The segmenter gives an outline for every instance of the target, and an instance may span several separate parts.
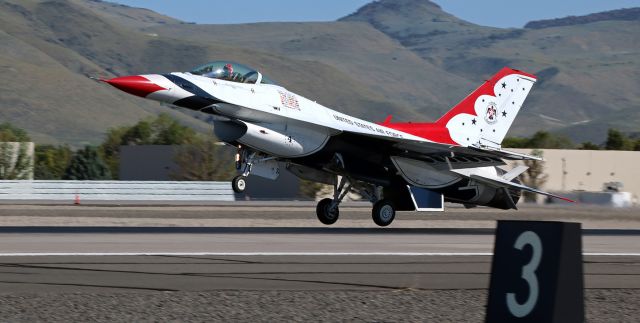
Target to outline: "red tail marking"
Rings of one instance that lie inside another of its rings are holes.
[[[494,87],[497,82],[504,77],[511,74],[518,74],[535,79],[537,78],[534,75],[507,67],[505,67],[496,74],[486,81],[478,88],[466,97],[438,120],[435,123],[444,126],[455,116],[463,113],[477,116],[475,109],[475,101],[479,96],[484,95],[496,96],[494,92]]]
[[[439,143],[458,145],[452,138],[447,125],[450,120],[455,116],[461,114],[467,114],[477,116],[475,109],[475,102],[479,96],[484,95],[497,96],[494,92],[494,86],[499,80],[508,75],[517,74],[534,79],[537,79],[534,75],[507,67],[505,67],[497,73],[461,101],[434,123],[391,123],[390,115],[381,125],[397,130],[401,131]]]

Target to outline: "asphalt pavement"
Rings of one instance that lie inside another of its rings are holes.
[[[304,207],[244,206],[239,207],[217,206],[144,207],[0,206],[0,258],[0,311],[6,321],[345,321],[483,321],[490,269],[495,219],[509,218],[508,214],[457,209],[453,212],[419,218],[409,213],[395,226],[380,229],[369,223],[367,207],[345,208],[342,226],[330,227],[320,226]],[[614,211],[608,215],[589,209],[544,209],[514,213],[521,218],[569,219],[583,223],[584,259],[587,317],[590,322],[634,322],[640,314],[640,233],[636,211]],[[427,220],[439,223],[436,227],[424,226]]]

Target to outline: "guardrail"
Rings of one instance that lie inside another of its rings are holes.
[[[99,201],[235,201],[234,193],[229,182],[181,181],[59,181],[37,180],[0,180],[0,200],[61,200],[76,201],[82,200]]]

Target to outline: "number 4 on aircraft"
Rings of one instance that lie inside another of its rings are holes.
[[[317,206],[317,216],[323,224],[334,224],[339,216],[339,205],[348,192],[355,191],[373,203],[372,218],[377,225],[387,226],[394,220],[396,211],[415,210],[422,211],[443,210],[443,201],[463,204],[467,207],[486,206],[502,209],[514,209],[523,190],[571,201],[564,198],[522,185],[517,178],[527,167],[520,167],[507,171],[499,167],[505,165],[505,160],[540,160],[538,157],[503,150],[500,145],[536,80],[534,75],[506,67],[501,70],[435,122],[429,123],[410,123],[392,122],[389,116],[383,123],[373,123],[335,111],[287,90],[275,83],[258,71],[235,62],[217,61],[196,68],[192,71],[117,77],[101,80],[121,90],[137,96],[214,115],[214,133],[221,141],[238,148],[237,165],[242,174],[232,180],[233,189],[240,194],[246,189],[248,174],[274,179],[278,177],[281,167],[304,179],[334,186],[333,198],[321,200]]]

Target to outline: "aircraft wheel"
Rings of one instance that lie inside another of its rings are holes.
[[[232,181],[232,188],[235,193],[242,193],[245,191],[246,187],[246,177],[242,176],[243,175],[239,175],[235,177],[234,177]]]
[[[372,210],[372,217],[374,222],[379,226],[387,226],[392,223],[395,217],[395,206],[389,201],[384,199],[375,203]]]
[[[329,225],[334,224],[338,219],[339,215],[339,211],[338,206],[331,208],[333,200],[329,198],[324,198],[326,199],[321,200],[317,205],[316,211],[318,219],[324,224]]]

